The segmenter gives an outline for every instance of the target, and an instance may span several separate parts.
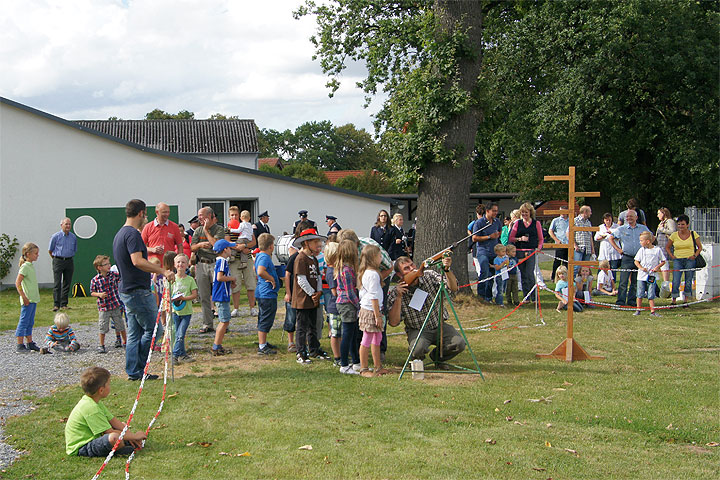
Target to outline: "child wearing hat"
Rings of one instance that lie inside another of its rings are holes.
[[[317,231],[313,228],[309,228],[302,231],[293,243],[294,247],[300,249],[295,260],[293,278],[293,288],[291,305],[296,311],[296,326],[297,362],[301,364],[307,364],[311,363],[309,356],[317,356],[321,351],[316,329],[314,328],[317,315],[317,310],[322,293],[319,266],[316,256],[320,253],[325,237],[317,235]]]
[[[212,300],[216,305],[216,311],[218,315],[219,326],[216,330],[215,339],[211,350],[213,356],[218,356],[230,353],[230,351],[223,348],[222,344],[231,316],[230,304],[231,296],[231,291],[235,286],[236,278],[229,275],[229,262],[228,260],[232,253],[232,248],[237,245],[224,239],[220,239],[213,244],[213,249],[217,256],[214,271],[212,290]]]

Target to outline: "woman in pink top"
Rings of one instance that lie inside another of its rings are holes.
[[[525,203],[519,207],[521,218],[513,224],[509,237],[509,243],[516,245],[518,262],[527,257],[534,253],[532,252],[541,250],[544,242],[542,227],[539,221],[535,220],[535,208],[529,203]],[[523,294],[526,295],[535,288],[535,274],[536,256],[532,257],[518,265],[521,277],[522,283]],[[537,291],[530,296],[530,301],[536,301]]]

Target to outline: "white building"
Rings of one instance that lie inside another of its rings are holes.
[[[92,260],[98,254],[111,254],[112,237],[124,222],[124,206],[131,198],[140,198],[150,206],[162,201],[171,205],[171,219],[186,223],[202,205],[212,205],[216,211],[226,212],[230,205],[235,204],[251,210],[253,217],[265,210],[269,211],[271,231],[276,237],[291,229],[300,209],[309,210],[309,217],[318,223],[321,235],[327,232],[323,223],[326,214],[335,215],[342,227],[355,229],[361,236],[368,235],[380,209],[389,209],[391,203],[388,199],[297,179],[275,175],[223,161],[222,155],[216,156],[220,161],[163,151],[124,140],[0,97],[0,232],[18,238],[20,245],[30,241],[39,245],[41,254],[36,266],[40,286],[50,286],[52,282],[51,260],[47,252],[50,236],[58,230],[61,219],[68,215],[73,221],[73,231],[80,237],[73,281],[88,283],[93,273]],[[2,285],[12,285],[17,274],[18,255],[14,260],[11,272],[2,280]],[[232,157],[231,162],[242,162],[242,153]]]

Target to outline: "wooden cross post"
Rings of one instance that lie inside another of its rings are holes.
[[[606,357],[589,355],[573,338],[573,305],[575,294],[575,288],[573,271],[575,266],[598,266],[598,261],[574,261],[575,237],[575,231],[599,231],[598,227],[577,227],[574,225],[576,197],[600,197],[600,192],[575,192],[575,166],[570,166],[568,175],[545,176],[544,181],[568,181],[568,210],[547,210],[546,214],[569,215],[568,244],[545,244],[546,248],[563,248],[568,250],[568,292],[567,315],[567,331],[566,338],[550,354],[536,354],[536,358],[553,358],[569,362],[583,360],[594,360],[603,359]]]

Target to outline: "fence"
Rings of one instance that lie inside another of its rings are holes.
[[[720,243],[720,208],[709,208],[685,207],[685,214],[690,218],[690,228],[698,234],[704,242],[716,243]]]

